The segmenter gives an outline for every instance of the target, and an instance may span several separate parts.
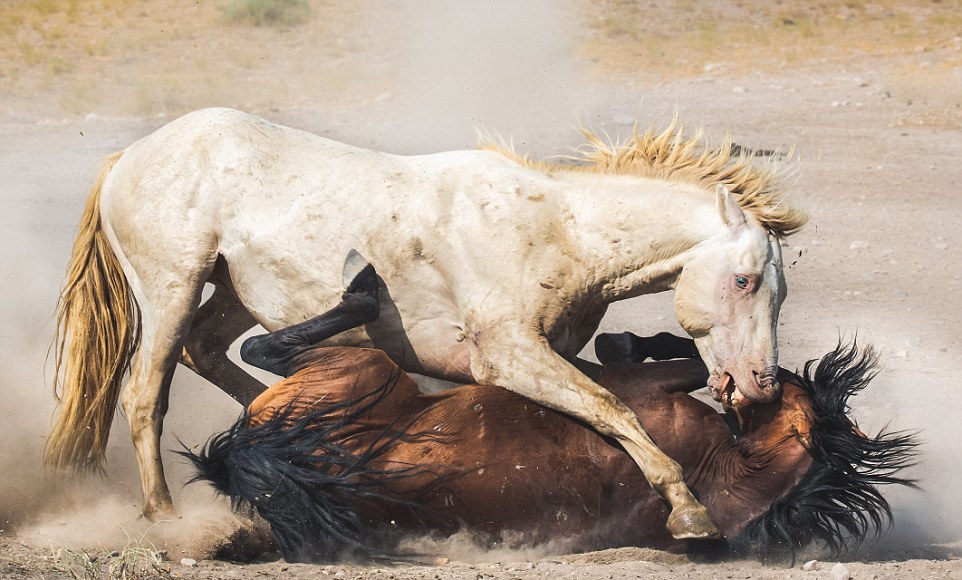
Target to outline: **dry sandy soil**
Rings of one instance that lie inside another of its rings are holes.
[[[186,469],[168,456],[169,474],[182,518],[154,525],[139,518],[138,483],[124,420],[118,417],[105,477],[82,481],[41,470],[38,453],[53,409],[46,350],[52,335],[51,317],[78,218],[98,160],[184,112],[210,105],[237,107],[333,138],[403,154],[474,146],[476,126],[494,128],[532,156],[562,154],[578,143],[577,120],[615,136],[629,133],[633,122],[664,124],[676,109],[691,128],[702,127],[717,140],[730,131],[738,144],[761,148],[796,147],[799,155],[791,188],[812,207],[812,223],[787,242],[789,296],[779,327],[782,365],[792,368],[831,349],[841,335],[880,349],[884,370],[854,403],[852,413],[864,430],[920,429],[925,442],[914,475],[921,490],[885,490],[895,510],[895,526],[883,540],[845,562],[853,578],[962,578],[962,500],[954,490],[962,474],[957,448],[962,429],[962,391],[955,385],[962,301],[962,193],[962,8],[957,1],[812,2],[805,8],[766,2],[487,2],[310,2],[310,15],[291,25],[259,26],[227,19],[220,3],[165,0],[6,0],[0,7],[0,264],[0,390],[0,577],[66,577],[135,574],[198,578],[250,578],[261,576],[473,579],[559,577],[829,578],[829,563],[816,572],[749,562],[704,563],[648,550],[626,549],[575,556],[537,551],[481,551],[464,539],[433,547],[450,561],[421,566],[307,566],[268,561],[237,565],[214,555],[243,524],[204,488],[184,487]],[[178,369],[163,446],[197,445],[232,421],[240,409],[211,386]],[[668,295],[616,304],[601,329],[646,333],[676,329]],[[166,550],[166,561],[151,565],[156,550]]]

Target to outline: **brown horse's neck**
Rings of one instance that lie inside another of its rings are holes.
[[[740,412],[740,427],[737,439],[713,409],[687,395],[705,384],[705,367],[697,360],[678,361],[637,365],[607,365],[599,380],[637,413],[645,429],[666,453],[681,464],[686,480],[708,509],[726,537],[735,537],[746,525],[766,512],[774,502],[795,487],[811,466],[812,459],[806,448],[813,417],[810,400],[801,388],[791,382],[794,375],[784,372],[779,377],[784,387],[784,395],[772,403],[751,405]]]

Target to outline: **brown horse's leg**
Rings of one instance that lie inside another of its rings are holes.
[[[480,383],[502,386],[537,402],[585,421],[603,434],[615,438],[635,461],[650,484],[673,507],[666,526],[675,538],[710,538],[719,536],[719,530],[710,519],[707,511],[693,496],[684,481],[681,467],[658,448],[644,430],[635,414],[614,395],[587,377],[553,351],[545,337],[520,331],[512,325],[505,327],[498,326],[474,333],[471,356],[472,372]]]
[[[222,258],[218,258],[214,272],[208,281],[214,285],[214,292],[195,314],[184,347],[181,362],[202,377],[215,385],[245,407],[266,389],[265,385],[246,372],[228,358],[227,353],[233,342],[246,331],[257,324],[236,296]]]
[[[699,358],[699,354],[693,340],[664,332],[648,337],[641,337],[629,332],[619,333],[603,333],[596,338],[594,346],[596,356],[602,364],[642,362],[648,358],[658,361],[680,358]]]
[[[301,323],[287,327],[276,332],[247,338],[241,348],[241,356],[244,362],[285,377],[296,372],[298,355],[312,348],[318,343],[339,333],[376,320],[380,311],[378,295],[378,277],[372,265],[367,264],[346,281],[346,289],[339,304],[328,311]]]

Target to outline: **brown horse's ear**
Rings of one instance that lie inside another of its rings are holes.
[[[792,425],[792,431],[796,439],[806,450],[811,450],[813,445],[810,431],[801,432],[797,427],[798,426]]]
[[[849,419],[848,421],[850,425],[851,432],[858,437],[867,441],[869,438],[863,431],[861,431],[857,424]]]
[[[733,194],[723,185],[718,185],[715,190],[716,196],[716,205],[723,223],[731,229],[735,231],[747,227],[747,218],[745,212],[738,203]]]

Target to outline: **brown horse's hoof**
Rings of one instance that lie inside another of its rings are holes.
[[[693,505],[673,509],[669,516],[666,527],[675,539],[712,539],[721,537],[720,531],[711,520],[706,509],[697,503]]]

